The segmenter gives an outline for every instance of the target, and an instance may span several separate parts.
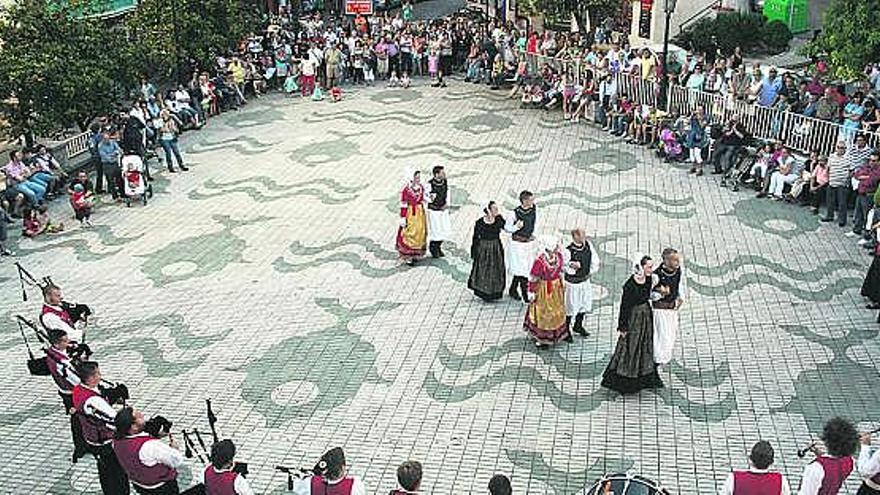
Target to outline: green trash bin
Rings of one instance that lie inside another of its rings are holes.
[[[792,33],[800,33],[809,30],[809,9],[808,0],[765,0],[763,8],[763,15],[770,21],[778,20],[787,25]]]

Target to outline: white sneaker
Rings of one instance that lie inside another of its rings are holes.
[[[844,234],[847,237],[855,237],[859,235],[855,232],[849,231]]]
[[[857,242],[857,245],[862,246],[868,245],[871,241],[870,239],[863,239],[865,238],[861,239]]]

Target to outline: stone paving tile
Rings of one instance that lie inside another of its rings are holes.
[[[410,457],[426,464],[425,489],[430,493],[481,493],[493,472],[510,473],[517,493],[575,494],[605,472],[631,469],[662,483],[678,494],[713,493],[731,467],[744,467],[749,446],[760,437],[777,447],[777,464],[797,486],[804,462],[793,455],[833,413],[847,415],[864,426],[873,426],[878,347],[875,315],[862,310],[858,287],[870,260],[833,226],[822,225],[806,211],[718,188],[715,177],[689,178],[681,166],[661,165],[647,149],[628,146],[587,125],[570,126],[553,114],[520,109],[503,95],[454,81],[446,91],[428,87],[355,90],[338,105],[270,97],[213,120],[201,133],[184,136],[184,150],[192,172],[159,176],[156,196],[147,207],[100,207],[92,230],[76,228],[50,238],[16,241],[21,260],[35,275],[52,275],[71,299],[90,302],[98,314],[88,336],[107,377],[127,383],[139,409],[168,416],[177,427],[206,429],[204,398],[213,398],[221,434],[235,439],[258,493],[285,493],[285,478],[274,470],[275,464],[310,466],[327,447],[344,445],[354,473],[364,477],[371,493],[386,493],[395,484],[395,466]],[[510,206],[524,187],[538,194],[538,231],[561,233],[578,224],[587,228],[603,260],[596,278],[597,308],[585,323],[593,337],[539,352],[520,334],[523,306],[514,302],[481,303],[466,290],[470,230],[485,198]],[[13,314],[35,314],[38,302],[21,303],[15,271],[7,259],[0,271],[0,313],[8,318],[0,330],[0,355],[8,370],[0,379],[1,493],[98,493],[93,460],[71,465],[61,408],[48,380],[28,376]],[[621,398],[597,386],[615,339],[616,304],[634,252],[656,253],[669,244],[683,250],[693,296],[683,310],[681,333],[673,362],[663,374],[667,389]],[[411,268],[398,267],[394,250],[396,203],[404,164],[427,170],[437,162],[448,165],[455,211],[447,258]],[[66,204],[52,210],[67,222]],[[189,480],[194,464],[181,472]]]

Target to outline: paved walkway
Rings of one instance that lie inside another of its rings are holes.
[[[147,207],[102,207],[94,216],[95,227],[17,243],[19,258],[36,276],[52,275],[71,299],[91,303],[98,314],[87,336],[107,377],[127,383],[138,408],[173,419],[176,428],[207,430],[203,399],[212,397],[221,435],[236,440],[258,493],[284,494],[286,482],[274,465],[310,466],[327,447],[344,445],[354,474],[364,477],[371,493],[387,493],[394,485],[396,464],[411,457],[425,463],[425,491],[436,494],[482,493],[493,472],[510,473],[517,494],[574,494],[604,472],[633,469],[683,494],[712,494],[731,467],[745,467],[748,448],[761,437],[777,447],[777,465],[797,484],[805,462],[793,455],[835,413],[875,427],[879,349],[874,312],[863,311],[858,289],[870,259],[835,227],[822,224],[805,210],[718,188],[714,177],[692,178],[679,166],[662,165],[647,151],[609,138],[591,126],[562,124],[557,113],[522,110],[496,92],[454,81],[446,88],[352,90],[338,105],[269,97],[211,121],[205,130],[184,137],[192,172],[157,178],[157,194]],[[593,336],[548,350],[536,350],[520,332],[524,307],[512,301],[484,304],[465,289],[471,228],[487,198],[511,207],[524,187],[537,194],[539,234],[586,226],[603,260],[596,278],[598,307],[585,323]],[[94,493],[98,491],[93,460],[69,464],[69,440],[59,401],[48,378],[27,376],[18,329],[8,320],[0,329],[0,357],[7,371],[0,378],[0,440],[2,493]],[[658,253],[668,245],[683,250],[693,296],[682,311],[682,329],[673,364],[662,374],[668,388],[624,399],[597,386],[614,343],[617,301],[634,252]],[[427,171],[436,163],[447,164],[456,208],[447,258],[406,269],[397,265],[393,251],[401,167],[414,164]],[[37,296],[23,304],[11,261],[0,264],[0,313],[37,313]],[[68,210],[61,203],[57,214],[67,220]]]

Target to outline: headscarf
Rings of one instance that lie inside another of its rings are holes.
[[[554,251],[558,248],[559,244],[559,239],[553,235],[546,234],[539,236],[538,240],[538,244],[542,250],[547,251]]]
[[[633,274],[638,276],[642,276],[644,275],[643,271],[642,260],[645,256],[642,252],[636,253],[632,259],[632,264]]]

